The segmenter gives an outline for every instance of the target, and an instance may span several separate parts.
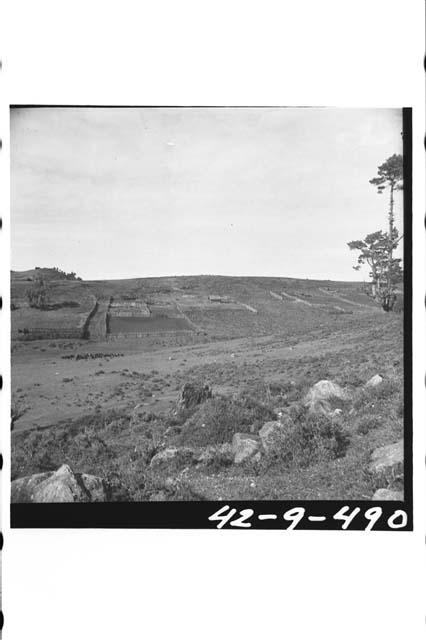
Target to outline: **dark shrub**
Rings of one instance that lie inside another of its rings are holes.
[[[37,430],[33,430],[29,433],[17,433],[12,443],[12,479],[22,476],[40,472],[56,470],[61,464],[68,463],[75,472],[91,473],[95,475],[102,475],[103,470],[110,468],[111,462],[117,458],[117,450],[115,446],[106,443],[106,439],[113,433],[125,429],[129,421],[112,411],[106,414],[94,414],[69,422],[65,422],[54,427]]]
[[[247,417],[245,424],[251,425],[254,432],[258,432],[265,422],[275,420],[277,416],[272,406],[248,392],[242,392],[235,399],[236,404],[240,405]]]
[[[403,389],[402,385],[398,381],[390,379],[391,380],[385,380],[380,384],[374,387],[360,389],[354,401],[353,405],[355,409],[359,410],[361,409],[366,410],[373,406],[376,406],[378,402],[394,398],[401,393]]]
[[[182,408],[178,408],[177,410],[170,413],[165,419],[165,423],[166,427],[179,427],[183,425],[195,412],[195,408],[189,409]]]
[[[357,432],[364,435],[368,434],[371,430],[376,429],[382,426],[382,422],[380,418],[376,416],[372,415],[367,415],[360,418],[357,428]]]
[[[276,442],[274,450],[267,455],[269,462],[283,464],[288,467],[305,467],[318,462],[336,459],[345,456],[350,440],[348,433],[344,431],[340,424],[325,416],[310,414],[301,404],[292,406],[284,419],[285,428],[282,435]]]
[[[178,443],[190,446],[203,446],[211,444],[219,444],[231,441],[235,432],[256,431],[266,422],[275,419],[276,415],[271,409],[248,397],[241,397],[235,398],[218,396],[207,401],[186,421],[178,438]]]
[[[234,461],[234,457],[233,453],[229,451],[224,451],[219,449],[215,451],[210,460],[206,464],[210,472],[216,473],[221,471],[224,468],[228,467],[232,465]]]

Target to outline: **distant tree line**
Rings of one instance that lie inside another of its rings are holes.
[[[81,281],[82,279],[76,276],[75,272],[68,273],[56,267],[50,268],[45,268],[35,267],[37,273],[32,285],[26,292],[26,297],[30,307],[40,309],[46,309],[48,306],[50,292],[50,288],[46,279],[52,280],[56,280]]]
[[[77,277],[76,273],[74,272],[70,272],[68,273],[56,267],[51,267],[53,268],[46,269],[50,272],[49,275],[51,274],[51,279],[60,279],[71,280],[75,281],[76,280],[81,281],[82,279],[81,277]],[[35,267],[36,270],[41,270],[43,269],[39,267]]]

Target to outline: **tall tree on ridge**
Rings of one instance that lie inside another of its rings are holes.
[[[389,228],[388,237],[389,247],[388,251],[389,267],[389,273],[391,269],[394,251],[402,237],[398,233],[395,227],[394,204],[394,195],[395,191],[403,189],[403,157],[399,154],[394,154],[378,167],[377,176],[368,182],[376,187],[379,194],[382,194],[385,189],[389,188],[389,203],[388,222]]]
[[[394,154],[378,167],[378,175],[368,182],[376,187],[379,195],[388,187],[389,193],[388,232],[377,231],[368,235],[362,240],[352,241],[348,243],[349,248],[360,252],[355,270],[359,270],[363,264],[368,264],[371,270],[370,275],[372,279],[372,296],[379,301],[386,312],[393,309],[396,299],[396,284],[402,278],[401,259],[394,259],[393,254],[403,236],[400,236],[395,224],[394,199],[395,191],[403,189],[403,155]]]

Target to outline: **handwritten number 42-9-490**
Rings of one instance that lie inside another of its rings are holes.
[[[225,505],[208,518],[211,522],[217,522],[217,528],[221,529],[228,523],[231,527],[244,528],[249,528],[253,525],[250,521],[254,514],[254,510],[250,508],[243,509],[237,513],[237,509]],[[342,522],[341,529],[347,529],[355,518],[361,511],[360,507],[351,508],[348,506],[344,506],[332,516],[333,520]],[[295,507],[284,512],[283,516],[283,520],[290,523],[285,530],[290,530],[295,529],[305,516],[307,511],[302,507]],[[383,512],[382,508],[378,506],[369,508],[362,514],[366,521],[365,531],[370,531],[382,516]],[[397,529],[404,528],[407,524],[407,515],[405,511],[398,509],[387,520],[387,524],[390,529]],[[259,520],[277,520],[277,514],[259,514]],[[325,520],[325,517],[311,516],[307,516],[307,519],[313,521]]]

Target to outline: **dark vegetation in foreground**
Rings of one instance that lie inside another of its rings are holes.
[[[149,413],[141,406],[124,411],[99,412],[47,428],[13,434],[12,479],[57,468],[66,462],[77,472],[99,475],[109,483],[111,500],[274,499],[368,499],[383,482],[368,471],[372,449],[394,442],[403,437],[403,369],[400,344],[401,331],[393,327],[377,336],[371,331],[371,341],[327,356],[325,365],[323,357],[310,356],[288,364],[287,372],[278,373],[273,380],[250,380],[243,366],[233,365],[232,377],[240,381],[238,393],[216,394],[214,387],[215,371],[212,364],[186,371],[187,380],[208,382],[213,388],[213,396],[201,404],[187,408],[178,405],[168,412]],[[270,450],[236,465],[229,447],[235,433],[246,433],[256,438],[264,423],[278,420],[285,428]],[[325,377],[337,382],[347,390],[347,398],[336,402],[332,409],[339,409],[332,417],[309,413],[303,401],[309,387]],[[179,454],[154,466],[153,457],[168,448],[177,448]],[[383,382],[376,387],[366,388],[364,383],[377,372],[383,376]],[[401,479],[386,478],[386,486],[401,489]]]

